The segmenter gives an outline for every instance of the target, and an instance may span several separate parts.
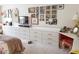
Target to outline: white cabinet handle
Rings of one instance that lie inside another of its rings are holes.
[[[52,40],[52,38],[48,38],[48,40]]]
[[[52,35],[50,32],[48,35]]]

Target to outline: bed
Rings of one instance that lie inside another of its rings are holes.
[[[0,35],[0,54],[19,54],[23,52],[25,48],[24,47],[22,44],[21,40],[15,37],[8,36],[4,35]]]

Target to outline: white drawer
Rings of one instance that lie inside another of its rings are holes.
[[[47,36],[49,35],[45,36],[43,34],[42,39],[45,40],[49,40],[58,41],[59,37],[57,36]]]
[[[44,39],[43,44],[51,45],[52,46],[57,46],[58,47],[59,42],[58,42],[51,40],[45,40]]]
[[[29,32],[33,35],[41,35],[41,32],[36,30],[33,30]]]
[[[47,35],[49,37],[53,37],[53,36],[57,37],[59,34],[56,32],[43,32],[43,36],[44,34],[47,38]]]

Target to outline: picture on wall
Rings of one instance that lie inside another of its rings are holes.
[[[31,13],[35,13],[35,7],[30,7],[32,8],[28,8],[28,12]]]
[[[57,8],[60,10],[64,9],[64,4],[59,4]]]
[[[52,5],[52,9],[57,9],[57,5]]]
[[[57,19],[52,19],[54,18],[50,19],[46,19],[46,24],[53,25],[57,25]]]
[[[50,14],[46,14],[46,18],[50,18]]]
[[[38,25],[38,19],[36,18],[32,18],[32,25]]]
[[[31,17],[34,18],[37,16],[35,14],[31,14]]]
[[[50,10],[45,12],[47,13],[45,14],[50,14]]]
[[[57,10],[52,10],[52,14],[57,14]]]
[[[36,7],[36,18],[39,19],[39,7]]]
[[[57,11],[60,10],[64,9],[64,4],[56,4],[58,5],[54,4],[56,5],[52,5],[42,6],[32,7],[28,9],[28,10],[31,15],[33,25],[34,24],[38,24],[40,20],[41,21],[43,21],[47,24],[50,25],[57,25]],[[36,19],[37,20],[34,19],[35,17]]]
[[[41,6],[43,7],[40,7],[40,14],[44,14],[45,12],[45,7]]]
[[[57,25],[57,19],[53,19],[53,24],[56,25]]]
[[[44,15],[40,15],[40,21],[44,21]]]
[[[52,18],[57,18],[57,15],[52,15]]]
[[[39,14],[39,7],[36,7],[36,13]]]
[[[46,10],[50,10],[50,6],[46,6]]]

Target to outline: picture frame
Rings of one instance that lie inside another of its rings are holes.
[[[57,14],[57,10],[52,10],[52,14]]]
[[[31,14],[31,18],[35,18],[36,16],[36,14]]]
[[[32,18],[32,25],[38,25],[38,19],[36,18]]]
[[[46,10],[50,10],[50,7],[52,6],[46,6]]]
[[[57,18],[53,19],[53,24],[56,25],[57,25],[57,19],[55,19]]]
[[[40,8],[40,14],[44,14],[45,12],[45,8],[46,7],[42,6]]]
[[[52,5],[52,9],[57,9],[57,5]]]
[[[45,14],[50,14],[50,10],[45,12],[47,13]]]
[[[44,21],[44,15],[40,15],[40,21]]]
[[[59,4],[57,7],[58,10],[60,10],[64,9],[64,4]]]
[[[46,18],[50,18],[50,14],[46,14]]]
[[[35,13],[35,7],[30,7],[32,8],[28,8],[28,12],[31,13]]]
[[[36,13],[39,14],[39,7],[36,7]]]
[[[52,15],[52,18],[57,18],[57,17],[56,13],[55,15]]]

